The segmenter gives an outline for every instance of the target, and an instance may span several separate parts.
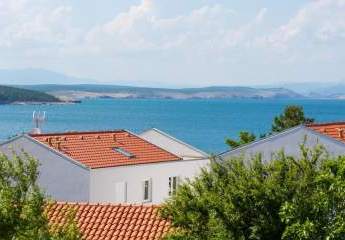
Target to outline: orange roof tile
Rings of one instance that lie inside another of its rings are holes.
[[[92,132],[73,132],[65,133],[43,134],[31,134],[30,136],[36,140],[66,155],[90,168],[99,168],[112,167],[136,164],[161,162],[181,160],[181,158],[125,130],[118,130],[116,131]]]
[[[153,239],[151,240],[161,239],[171,228],[170,222],[159,217],[158,212],[158,206],[138,205],[130,205],[110,204],[106,205],[81,203],[51,203],[47,205],[45,210],[49,220],[50,224],[63,224],[70,209],[75,212],[77,225],[84,239],[92,240],[107,239],[123,239],[140,240]],[[135,217],[136,215],[130,214],[133,211],[145,214],[150,221],[144,223],[144,219]],[[108,212],[115,212],[119,214],[119,218],[115,218],[110,215],[107,215]],[[95,224],[95,221],[91,221],[91,219],[96,219],[96,222],[102,222],[102,224]],[[84,215],[93,216],[90,218],[83,218]],[[131,223],[122,224],[119,222],[129,222]]]
[[[314,124],[310,124],[306,125],[307,127],[324,135],[326,135],[339,141],[345,142],[345,122],[335,122],[333,123],[328,123]]]

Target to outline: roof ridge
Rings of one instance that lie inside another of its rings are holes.
[[[75,131],[59,132],[51,133],[33,134],[27,134],[32,137],[50,136],[70,135],[74,135],[89,134],[104,134],[109,133],[126,132],[130,132],[124,129],[115,129],[115,130],[91,131]]]
[[[315,123],[305,124],[306,127],[312,127],[316,126],[314,127],[321,126],[326,126],[340,124],[345,124],[345,121],[335,121],[333,122],[325,122]]]
[[[152,204],[134,203],[115,203],[107,202],[103,203],[99,202],[92,203],[94,202],[76,202],[70,201],[72,202],[64,201],[53,201],[48,203],[49,204],[68,205],[80,205],[99,206],[115,206],[134,207],[160,207],[160,205],[158,204]]]

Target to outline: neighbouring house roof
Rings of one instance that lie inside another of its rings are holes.
[[[99,240],[103,239],[110,240],[154,240],[161,239],[171,228],[170,222],[158,216],[158,206],[136,205],[104,204],[72,203],[51,203],[47,205],[45,210],[50,223],[52,227],[56,224],[63,224],[66,220],[66,218],[72,210],[75,214],[76,222],[81,234],[85,240]]]
[[[204,159],[209,158],[209,155],[201,150],[194,147],[180,140],[175,138],[167,133],[162,131],[155,128],[154,128],[147,130],[139,134],[139,136],[148,141],[184,159]]]
[[[332,123],[310,124],[305,126],[317,132],[327,136],[335,139],[342,142],[345,142],[345,122],[336,122]]]
[[[63,133],[41,134],[31,134],[30,137],[43,144],[62,153],[88,167],[93,169],[97,168],[114,167],[127,165],[151,163],[172,161],[181,160],[181,158],[149,142],[134,134],[124,130],[116,130],[114,131],[92,132],[73,132]]]
[[[233,149],[224,152],[219,154],[218,156],[223,157],[227,156],[229,154],[242,151],[247,149],[255,145],[263,143],[269,141],[273,141],[279,138],[290,134],[300,130],[300,129],[304,129],[317,134],[321,137],[321,136],[333,141],[338,144],[345,145],[345,122],[332,122],[330,123],[317,123],[302,125],[297,126],[286,130],[255,141]]]

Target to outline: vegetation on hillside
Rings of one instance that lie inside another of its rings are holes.
[[[33,239],[42,240],[77,240],[81,239],[80,235],[73,217],[73,212],[63,225],[50,225],[45,213],[44,208],[48,202],[39,188],[37,184],[38,172],[38,164],[36,160],[23,152],[22,156],[15,155],[10,159],[6,156],[0,153],[0,239],[5,240],[29,240]]]
[[[301,146],[301,154],[299,158],[288,157],[282,152],[276,154],[272,161],[265,163],[259,154],[248,162],[239,156],[220,162],[213,162],[210,170],[204,170],[200,176],[193,180],[182,184],[175,195],[164,204],[161,210],[161,215],[165,218],[170,220],[175,230],[167,239],[172,240],[195,240],[199,239],[210,240],[254,240],[258,239],[275,240],[279,239],[290,240],[324,240],[345,239],[345,157],[333,158],[328,156],[320,145],[312,150]]]
[[[292,105],[287,105],[284,110],[283,113],[277,116],[273,120],[272,127],[272,131],[268,133],[260,135],[260,139],[261,138],[268,136],[274,133],[280,132],[293,127],[297,126],[301,124],[306,124],[314,122],[314,119],[306,117],[302,106]],[[225,140],[226,144],[232,148],[235,148],[254,141],[258,138],[253,133],[246,131],[241,131],[239,134],[239,140],[228,138]]]
[[[23,102],[59,102],[61,101],[57,98],[53,96],[46,93],[18,88],[6,86],[0,86],[0,103],[4,103]]]

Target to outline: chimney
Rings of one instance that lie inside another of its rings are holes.
[[[61,142],[58,142],[57,145],[58,150],[61,150]]]

